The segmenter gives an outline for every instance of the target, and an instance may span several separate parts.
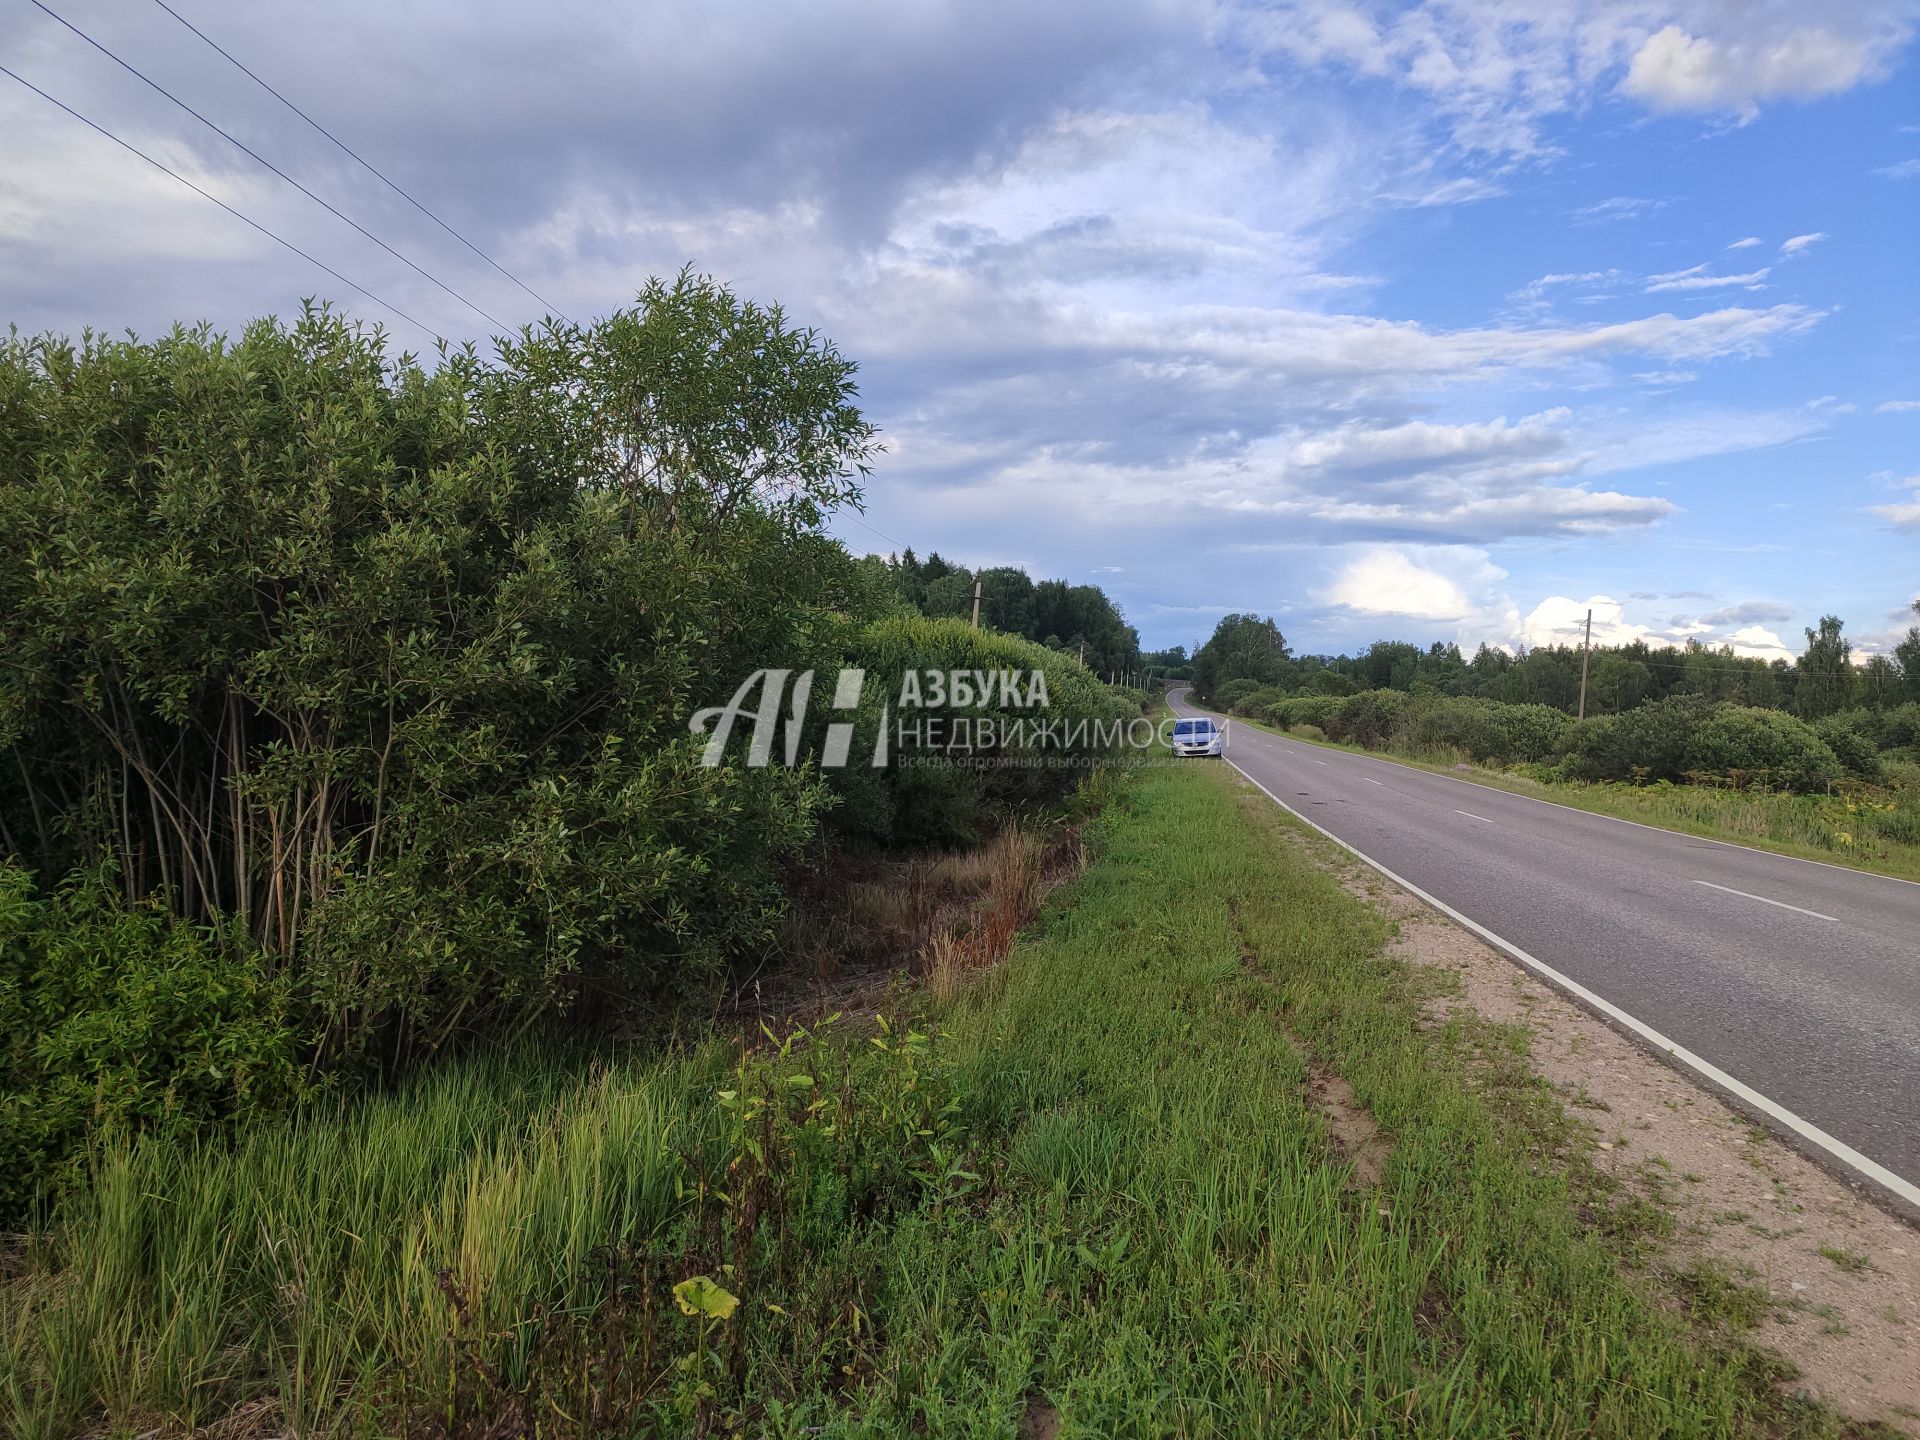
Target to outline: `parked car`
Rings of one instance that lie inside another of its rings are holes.
[[[1200,756],[1219,757],[1222,753],[1223,732],[1214,719],[1207,717],[1181,718],[1175,721],[1171,737],[1171,749],[1174,756]]]

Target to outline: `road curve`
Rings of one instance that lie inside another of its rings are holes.
[[[1873,1183],[1910,1212],[1920,1209],[1920,885],[1604,817],[1368,756],[1311,745],[1230,722],[1225,758],[1278,802],[1420,892],[1503,949],[1701,1075],[1810,1152]],[[1176,714],[1200,714],[1182,688],[1169,696]]]

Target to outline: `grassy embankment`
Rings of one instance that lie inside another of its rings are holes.
[[[1215,765],[1145,771],[1095,827],[1093,864],[1003,965],[977,975],[931,1018],[834,1025],[739,1061],[720,1049],[570,1077],[501,1061],[449,1071],[393,1097],[250,1132],[231,1146],[114,1152],[86,1202],[11,1267],[0,1327],[0,1431],[25,1437],[67,1434],[102,1417],[124,1433],[244,1415],[241,1433],[690,1434],[1160,1435],[1682,1436],[1838,1433],[1834,1417],[1782,1398],[1766,1361],[1657,1297],[1631,1260],[1653,1217],[1644,1202],[1609,1192],[1585,1162],[1582,1132],[1528,1072],[1515,1035],[1480,1025],[1422,1023],[1427,980],[1384,958],[1385,924],[1308,859],[1289,821]],[[700,1273],[725,1293],[682,1289],[683,1315],[670,1287]]]
[[[1366,755],[1578,809],[1778,853],[1920,882],[1920,845],[1869,832],[1861,813],[1874,806],[1890,813],[1901,808],[1920,817],[1920,776],[1907,777],[1903,784],[1868,795],[1805,795],[1704,785],[1658,783],[1645,785],[1543,779],[1524,766],[1505,771],[1474,762],[1461,753],[1419,754],[1397,749],[1384,751],[1328,739],[1312,725],[1287,729],[1237,715],[1231,722],[1319,746]]]

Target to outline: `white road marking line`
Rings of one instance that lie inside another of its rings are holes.
[[[1481,822],[1490,824],[1497,823],[1488,818],[1473,813],[1455,808],[1454,812]]]
[[[1818,912],[1710,882],[1696,879],[1693,883],[1727,893],[1792,911],[1815,918],[1840,923],[1837,917]]]
[[[1592,1008],[1609,1017],[1703,1079],[1778,1122],[1911,1205],[1920,1206],[1920,1188],[1673,1041],[1660,1032],[1409,881],[1299,812],[1230,760],[1237,771],[1290,814],[1412,894]]]
[[[1325,762],[1324,760],[1317,760],[1314,762],[1330,768],[1329,762]]]
[[[1372,783],[1378,786],[1383,786],[1383,782],[1375,780],[1370,777],[1361,777],[1366,779],[1367,783]]]

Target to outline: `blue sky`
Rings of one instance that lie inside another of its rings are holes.
[[[1103,584],[1153,645],[1192,642],[1229,609],[1271,613],[1300,650],[1348,649],[1382,636],[1515,645],[1564,638],[1591,604],[1598,638],[1703,639],[1765,656],[1798,651],[1801,628],[1834,611],[1865,650],[1889,646],[1920,587],[1920,110],[1912,0],[1448,0],[1408,6],[1167,0],[895,6],[828,0],[813,6],[341,6],[305,15],[219,0],[177,0],[181,11],[571,314],[602,312],[687,260],[818,325],[861,362],[865,402],[889,440],[863,518],[837,527],[857,549],[915,548]],[[24,330],[159,329],[182,317],[231,326],[341,287],[22,90],[0,79],[0,309]],[[7,64],[450,337],[485,337],[488,324],[275,180],[46,17],[20,6],[0,20]],[[56,0],[49,3],[495,314],[520,323],[538,307],[221,62],[156,5]],[[421,333],[356,296],[336,297],[416,346]]]

